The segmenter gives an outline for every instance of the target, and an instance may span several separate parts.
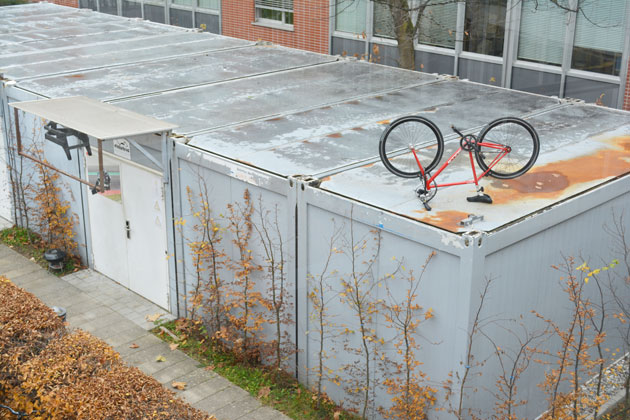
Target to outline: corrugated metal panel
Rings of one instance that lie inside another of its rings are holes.
[[[380,66],[372,66],[364,62],[342,61],[318,66],[312,66],[284,72],[279,72],[208,86],[180,90],[146,98],[122,101],[118,103],[121,107],[169,121],[178,121],[181,134],[191,135],[201,131],[263,118],[276,117],[284,114],[297,112],[358,98],[367,94],[381,92],[435,81],[437,77],[418,73],[402,71]]]
[[[428,79],[428,83],[405,87],[401,80],[397,89],[369,94],[368,88],[363,89],[365,96],[356,99],[296,112],[249,124],[243,124],[194,136],[191,145],[246,162],[263,169],[288,176],[298,174],[325,177],[322,187],[335,192],[336,177],[326,178],[327,173],[344,172],[344,166],[361,164],[381,167],[378,156],[378,139],[389,121],[404,115],[415,114],[424,116],[434,121],[446,136],[451,132],[450,123],[464,129],[479,127],[487,123],[489,114],[497,117],[509,115],[522,115],[558,105],[559,100],[477,84],[449,80],[443,81]],[[374,193],[380,195],[388,189],[384,188]],[[389,175],[383,175],[383,182],[387,182]],[[347,82],[341,78],[340,84]]]
[[[252,45],[251,42],[211,35],[202,35],[195,33],[166,33],[161,35],[137,36],[122,40],[95,44],[92,48],[86,48],[85,44],[51,52],[45,49],[35,52],[9,55],[0,57],[0,66],[6,77],[18,80],[61,73],[65,73],[112,67],[145,61],[199,53],[204,52]]]
[[[21,88],[42,93],[49,97],[75,96],[76,95],[87,96],[105,101],[176,90],[198,85],[206,85],[299,67],[310,66],[335,60],[331,57],[305,52],[297,54],[287,49],[282,48],[250,46],[245,48],[242,42],[233,42],[231,39],[210,34],[197,34],[199,38],[205,38],[207,42],[196,42],[180,47],[174,43],[165,48],[145,51],[141,54],[154,60],[137,63],[138,59],[134,51],[127,52],[125,58],[129,64],[114,67],[110,66],[68,74],[33,79],[18,83]],[[91,56],[86,58],[84,66],[95,67],[108,57],[98,57],[95,64]],[[172,54],[176,51],[182,52],[181,56],[173,58],[159,54]],[[57,65],[53,60],[47,67],[52,72]],[[206,101],[198,98],[200,105]],[[209,97],[215,96],[204,92]]]

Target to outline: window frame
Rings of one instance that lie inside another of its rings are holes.
[[[256,0],[254,1],[255,15],[255,21],[254,23],[259,25],[281,29],[292,30],[294,26],[294,8],[290,9],[285,7],[276,7],[259,4]],[[264,11],[281,12],[281,19],[266,18],[261,16]],[[290,19],[291,23],[288,22],[288,16],[291,15]]]

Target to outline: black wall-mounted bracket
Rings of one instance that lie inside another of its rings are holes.
[[[46,131],[45,135],[45,139],[50,141],[60,146],[64,149],[68,160],[71,160],[70,150],[85,147],[87,150],[88,155],[92,155],[91,149],[89,141],[89,137],[85,134],[70,128],[60,127],[56,123],[51,121],[44,127]],[[68,136],[73,136],[80,140],[78,144],[71,146],[68,143]]]

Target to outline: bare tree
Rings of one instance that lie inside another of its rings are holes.
[[[308,333],[315,333],[319,342],[319,351],[317,364],[313,369],[316,376],[316,383],[315,388],[318,398],[316,402],[317,406],[319,406],[324,389],[323,382],[330,370],[326,368],[325,364],[330,356],[326,350],[325,345],[335,334],[335,323],[330,319],[334,316],[330,313],[329,307],[332,300],[338,297],[338,293],[335,292],[332,285],[334,280],[336,280],[337,271],[330,268],[334,256],[342,252],[338,249],[338,245],[342,232],[343,226],[337,227],[333,221],[333,231],[327,244],[328,252],[321,271],[317,274],[307,273],[307,280],[309,287],[308,297],[313,309],[310,315],[316,326]],[[339,378],[332,378],[335,383],[339,382]]]
[[[493,393],[496,399],[494,419],[515,420],[519,419],[515,412],[515,408],[527,404],[526,400],[517,400],[518,382],[522,375],[528,368],[533,357],[538,351],[536,343],[546,337],[549,330],[537,331],[529,331],[521,316],[519,320],[508,320],[506,325],[499,325],[512,339],[515,344],[513,348],[502,346],[494,339],[482,331],[481,334],[487,338],[492,346],[500,368],[500,372],[496,381],[496,389]]]
[[[623,213],[617,216],[614,212],[612,216],[613,221],[611,225],[605,225],[604,230],[611,238],[613,254],[620,256],[611,264],[618,265],[618,269],[613,272],[610,270],[606,270],[608,274],[608,286],[616,307],[613,311],[615,312],[614,316],[619,322],[619,331],[625,347],[626,376],[624,381],[625,395],[625,406],[630,405],[630,356],[628,355],[630,350],[630,302],[628,298],[630,295],[630,236],[628,232],[629,225]]]

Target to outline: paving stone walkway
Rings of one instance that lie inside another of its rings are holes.
[[[104,340],[120,353],[123,360],[155,378],[166,387],[173,390],[193,406],[216,416],[218,420],[246,419],[251,420],[290,420],[287,416],[260,403],[256,398],[217,374],[206,370],[195,361],[179,350],[171,351],[167,344],[147,331],[154,326],[144,317],[166,312],[162,309],[106,277],[90,269],[84,270],[59,278],[4,245],[0,245],[0,274],[8,278],[17,285],[34,294],[48,305],[64,307],[67,311],[67,320],[71,328],[81,328]],[[182,392],[171,387],[172,381],[184,382],[188,385]],[[165,358],[165,362],[155,361],[160,354]],[[138,348],[130,348],[135,343]]]

